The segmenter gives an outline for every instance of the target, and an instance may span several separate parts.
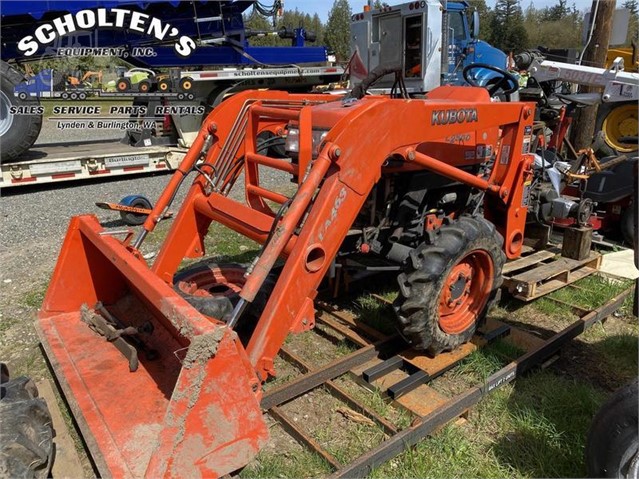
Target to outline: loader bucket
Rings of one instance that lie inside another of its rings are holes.
[[[73,217],[38,319],[38,328],[43,346],[102,477],[219,477],[245,466],[268,440],[268,433],[259,404],[260,383],[236,334],[221,323],[200,314],[178,295],[171,286],[151,272],[147,265],[126,243],[104,232],[94,215]],[[108,341],[89,326],[98,301],[124,326],[144,331],[127,339],[126,345],[138,354],[139,363],[134,373],[132,361],[117,346],[117,340]]]

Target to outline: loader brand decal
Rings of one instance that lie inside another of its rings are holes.
[[[195,41],[187,36],[181,35],[178,29],[159,19],[143,13],[121,8],[100,8],[96,10],[81,10],[73,14],[67,14],[53,19],[37,27],[33,35],[27,35],[18,42],[18,50],[28,57],[32,56],[43,46],[53,43],[57,38],[66,36],[80,30],[89,30],[97,28],[119,29],[146,34],[160,41],[173,41],[173,46],[177,54],[182,57],[189,57],[197,47]]]
[[[477,122],[478,120],[477,110],[474,108],[467,108],[463,109],[433,110],[431,120],[431,125],[444,125],[457,123],[459,124]]]
[[[347,191],[345,187],[342,187],[338,195],[335,199],[332,209],[331,208],[330,216],[321,227],[318,236],[319,240],[323,241],[325,235],[328,230],[337,217],[340,208],[347,196]]]

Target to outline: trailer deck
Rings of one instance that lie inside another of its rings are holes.
[[[0,164],[1,171],[0,188],[14,187],[26,184],[41,184],[93,178],[105,178],[114,176],[169,171],[177,167],[186,153],[186,149],[165,146],[133,147],[114,140],[57,143],[37,145],[27,152],[21,161]]]

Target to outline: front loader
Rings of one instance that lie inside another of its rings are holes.
[[[101,474],[119,477],[219,477],[244,467],[269,439],[260,404],[263,383],[277,374],[273,362],[288,333],[312,329],[315,319],[314,300],[321,282],[337,258],[355,254],[374,255],[398,267],[397,327],[408,343],[430,355],[452,349],[469,340],[501,285],[501,270],[505,259],[519,257],[523,243],[533,159],[530,153],[534,104],[514,102],[494,102],[483,88],[446,86],[435,89],[423,99],[364,96],[359,98],[266,91],[245,91],[228,98],[206,118],[196,140],[138,233],[104,230],[92,214],[73,217],[37,322],[43,345]],[[184,259],[205,257],[205,236],[215,221],[263,245],[253,262],[245,268],[208,263],[177,272]],[[164,217],[178,189],[193,170],[197,174],[154,263],[147,265],[138,248]],[[286,174],[296,185],[294,195],[283,195],[260,180],[267,168]],[[233,200],[229,193],[243,189],[244,201]]]

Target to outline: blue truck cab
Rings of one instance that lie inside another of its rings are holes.
[[[507,67],[507,57],[505,53],[478,38],[479,18],[466,1],[415,0],[410,2],[392,6],[386,5],[379,9],[366,9],[362,12],[354,14],[351,19],[351,44],[352,56],[350,64],[351,80],[353,84],[359,82],[372,70],[381,66],[397,66],[401,68],[404,82],[409,93],[425,93],[442,84],[465,85],[462,73],[465,66],[476,63],[482,63],[503,69]],[[489,70],[479,68],[473,70],[473,76],[479,85],[486,85],[499,75]],[[375,84],[375,88],[389,89],[395,81],[394,75],[387,75]]]

